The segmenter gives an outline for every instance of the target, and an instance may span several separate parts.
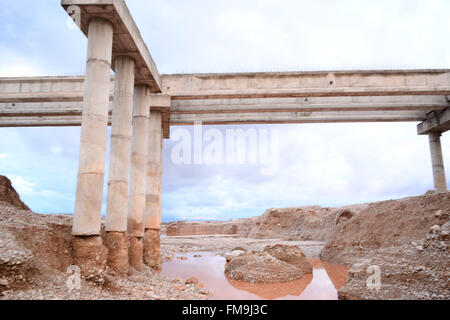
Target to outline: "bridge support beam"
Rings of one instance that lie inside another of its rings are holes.
[[[130,177],[130,189],[128,207],[128,233],[130,246],[129,251],[129,262],[131,266],[137,270],[141,270],[143,263],[143,248],[144,226],[144,220],[146,205],[147,181],[146,177],[148,150],[148,137],[150,109],[150,92],[147,85],[137,85],[135,89],[132,137],[132,147]]]
[[[108,113],[110,90],[110,75],[113,38],[113,27],[111,23],[102,19],[93,18],[89,24],[89,33],[85,85],[84,92],[80,152],[74,216],[72,233],[74,237],[72,247],[74,264],[79,266],[84,276],[98,275],[98,268],[105,268],[107,251],[103,245],[100,237],[101,223],[101,216],[104,176],[107,139]]]
[[[162,114],[160,110],[151,110],[150,121],[148,152],[147,179],[147,190],[146,205],[145,224],[144,247],[144,262],[149,266],[155,269],[160,269],[161,264],[160,253],[160,236],[161,214],[162,173]]]
[[[120,275],[128,275],[128,255],[127,221],[128,203],[128,181],[130,161],[131,143],[131,135],[133,104],[134,74],[135,63],[132,58],[125,56],[120,56],[115,58],[115,68],[116,72],[114,94],[110,155],[107,204],[106,229],[106,244],[108,248],[108,264],[110,268]]]
[[[438,192],[447,192],[447,186],[443,159],[441,143],[440,138],[442,133],[438,132],[431,132],[428,134],[429,138],[431,156],[433,172],[435,191]]]

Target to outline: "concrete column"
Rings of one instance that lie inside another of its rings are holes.
[[[106,224],[106,244],[108,248],[108,265],[117,273],[121,275],[128,275],[128,242],[127,233],[128,191],[128,181],[130,161],[132,116],[133,110],[134,71],[135,65],[133,58],[125,56],[120,56],[115,59],[115,79],[113,111],[110,154]]]
[[[144,248],[144,262],[149,266],[156,269],[160,269],[160,236],[161,214],[161,197],[162,175],[162,115],[160,111],[155,110],[151,110],[150,121],[150,127],[149,131],[150,135],[148,150],[149,155],[148,159],[147,176],[147,191],[146,206],[145,225]]]
[[[90,273],[98,272],[97,268],[103,268],[106,263],[107,250],[103,245],[100,237],[103,188],[107,139],[108,111],[110,92],[110,77],[113,35],[113,27],[111,23],[102,19],[92,19],[89,24],[87,61],[84,94],[78,176],[74,216],[72,233],[74,237],[72,246],[74,263],[80,267],[83,274],[88,277]]]
[[[443,159],[441,144],[440,140],[441,132],[433,132],[429,134],[429,139],[431,155],[432,164],[434,180],[435,190],[438,192],[447,192],[447,186],[444,166]]]
[[[129,203],[128,201],[128,233],[130,245],[129,252],[129,262],[131,266],[138,270],[142,269],[143,257],[144,218],[145,213],[147,186],[146,176],[147,164],[148,140],[148,134],[150,110],[150,95],[149,88],[145,85],[137,85],[135,89],[132,137],[132,150],[130,174]]]

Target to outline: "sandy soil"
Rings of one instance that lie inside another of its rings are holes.
[[[450,192],[441,194],[429,195],[375,203],[371,205],[357,216],[349,220],[335,229],[321,254],[321,258],[331,262],[349,265],[358,264],[357,272],[351,272],[348,284],[340,290],[340,299],[450,299],[450,257],[449,253],[450,241],[449,231],[450,201]],[[370,266],[380,269],[380,289],[367,287],[367,282],[371,275],[367,271]]]
[[[197,284],[189,283],[188,279],[173,279],[163,276],[147,267],[140,272],[134,270],[126,277],[115,276],[106,272],[101,283],[81,279],[80,290],[70,290],[67,283],[73,273],[67,273],[71,263],[71,233],[72,217],[68,215],[42,215],[19,209],[0,201],[0,299],[39,300],[55,299],[74,300],[110,299],[119,300],[134,300],[209,299],[210,293]],[[249,250],[263,250],[266,246],[280,243],[299,245],[309,258],[318,258],[324,242],[304,241],[289,242],[276,239],[245,239],[232,236],[193,236],[191,237],[162,237],[162,261],[172,260],[175,253],[202,252],[210,252],[221,255],[240,247]]]
[[[71,233],[72,217],[67,215],[41,215],[15,208],[8,204],[0,202],[0,299],[17,299],[32,300],[55,299],[83,300],[100,299],[133,300],[207,299],[209,293],[195,284],[187,284],[181,279],[171,279],[160,275],[146,266],[142,272],[133,271],[126,277],[120,277],[111,275],[106,272],[101,283],[97,283],[81,279],[80,290],[70,290],[67,282],[71,277],[72,273],[68,273],[68,269],[71,264]]]

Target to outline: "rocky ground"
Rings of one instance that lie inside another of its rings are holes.
[[[211,253],[225,256],[228,253],[236,250],[255,251],[263,251],[266,246],[278,244],[291,245],[299,246],[308,258],[318,258],[325,243],[318,241],[285,241],[278,239],[260,239],[242,238],[235,236],[211,235],[207,236],[196,236],[174,237],[168,237],[162,238],[161,244],[163,261],[168,261],[172,259],[174,253],[205,252],[211,252]]]
[[[321,258],[336,263],[345,264],[349,266],[356,265],[351,271],[348,283],[339,292],[340,299],[450,299],[450,274],[449,237],[450,193],[442,193],[371,204],[357,216],[336,227],[321,254]],[[367,283],[375,273],[374,268],[379,269],[380,283],[380,288],[368,288]]]
[[[71,231],[72,217],[65,215],[41,215],[19,209],[0,201],[0,299],[39,300],[48,299],[89,300],[93,299],[136,300],[207,299],[209,293],[196,284],[186,283],[186,279],[171,279],[160,275],[146,266],[142,272],[131,271],[128,277],[121,277],[105,274],[102,283],[95,283],[81,279],[80,288],[71,290],[70,282],[72,273],[68,273],[68,269],[71,264]]]
[[[167,233],[182,235],[162,238],[162,261],[173,260],[174,254],[210,252],[225,256],[238,250],[245,252],[262,252],[267,246],[282,245],[293,245],[301,249],[309,259],[318,258],[333,263],[347,265],[350,269],[350,275],[346,285],[339,290],[339,299],[450,299],[450,259],[449,255],[450,213],[450,192],[339,208],[306,207],[302,208],[270,209],[259,217],[219,223],[176,223],[162,226]],[[72,261],[71,215],[42,215],[31,212],[13,189],[9,180],[0,178],[0,299],[208,299],[211,294],[193,279],[169,279],[148,268],[140,272],[133,271],[126,277],[117,277],[105,269],[97,282],[81,280],[80,289],[72,289],[74,282],[70,268]],[[217,232],[222,235],[210,235]],[[199,236],[202,232],[207,235]]]

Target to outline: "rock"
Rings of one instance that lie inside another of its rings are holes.
[[[199,282],[197,278],[193,277],[189,278],[185,283],[186,284],[198,284],[198,282]]]
[[[8,287],[9,283],[7,279],[0,279],[0,286]]]
[[[225,259],[226,257],[227,262],[245,253],[244,251],[236,250],[235,251],[229,252],[224,254]]]
[[[294,266],[300,270],[304,274],[312,273],[313,269],[312,265],[308,261],[305,255],[301,249],[297,246],[277,244],[278,245],[268,246],[263,250],[272,256],[280,260],[290,264]]]
[[[182,291],[186,290],[186,286],[182,285],[176,285],[172,287],[173,289],[178,291]]]
[[[440,226],[436,225],[433,225],[430,229],[431,232],[439,232],[440,230]]]

